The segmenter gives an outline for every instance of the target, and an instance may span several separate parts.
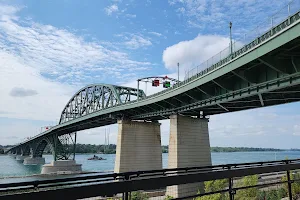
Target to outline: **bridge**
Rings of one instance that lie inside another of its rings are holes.
[[[268,31],[265,24],[260,35],[255,35],[249,43],[241,44],[233,52],[225,51],[218,56],[205,62],[201,66],[190,72],[186,79],[160,92],[147,96],[142,90],[126,87],[103,84],[90,85],[78,91],[67,104],[62,112],[59,124],[44,132],[30,139],[15,146],[8,151],[21,160],[25,159],[23,164],[31,164],[44,163],[42,155],[47,143],[50,147],[54,158],[53,163],[44,165],[42,172],[46,173],[61,170],[70,170],[79,171],[82,167],[75,163],[76,132],[82,130],[118,123],[118,134],[117,151],[115,165],[115,173],[142,170],[156,170],[162,169],[161,141],[159,120],[170,119],[169,163],[168,167],[173,168],[211,165],[210,149],[208,129],[208,120],[206,116],[295,102],[300,100],[300,0],[294,0],[285,9],[285,17],[275,15],[271,17],[270,24]],[[168,186],[167,195],[179,197],[187,190],[186,186]],[[196,184],[189,186],[189,191],[195,193],[200,186]],[[280,19],[279,23],[274,26],[273,19]]]

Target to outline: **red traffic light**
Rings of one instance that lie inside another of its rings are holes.
[[[156,87],[159,86],[160,83],[159,80],[153,80],[152,82],[152,86]]]

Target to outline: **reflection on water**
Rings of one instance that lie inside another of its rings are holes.
[[[300,151],[283,151],[281,152],[228,152],[212,153],[212,161],[213,165],[233,163],[255,162],[258,161],[283,160],[287,158],[292,159],[300,158]],[[42,165],[23,165],[21,161],[18,161],[8,155],[4,155],[0,157],[0,177],[17,176],[24,176],[36,174],[40,174]],[[115,155],[113,154],[95,154],[106,159],[107,160],[86,160],[94,154],[81,154],[76,156],[76,162],[82,165],[82,169],[85,171],[101,172],[106,171],[113,171],[114,167]],[[168,158],[168,154],[162,154],[163,162],[163,167],[167,169]],[[52,155],[44,155],[46,163],[50,163],[53,159]]]

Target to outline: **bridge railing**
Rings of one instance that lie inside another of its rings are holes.
[[[230,45],[226,48],[220,52],[199,65],[188,71],[185,76],[185,80],[189,79],[193,77],[198,74],[201,76],[207,73],[228,62],[243,53],[247,51],[260,44],[266,40],[279,32],[284,28],[295,21],[290,18],[299,12],[300,8],[300,0],[293,0],[286,6],[270,17],[265,21],[262,22],[252,30],[233,41],[232,48],[232,54]]]
[[[264,191],[277,190],[283,191],[281,197],[289,196],[289,200],[299,195],[300,191],[295,189],[300,186],[300,173],[296,170],[300,170],[300,159],[288,160],[248,163],[209,166],[156,170],[106,174],[98,174],[78,175],[74,177],[45,180],[35,181],[16,182],[0,184],[0,199],[45,199],[79,199],[93,197],[102,197],[98,199],[102,199],[121,199],[147,199],[151,197],[164,200],[169,199],[189,199],[204,200],[200,197],[206,196],[211,199],[213,195],[222,195],[228,199],[232,199],[242,191],[247,190],[244,194],[255,193],[260,194],[265,194]],[[173,191],[176,195],[177,187],[186,192],[179,198],[170,197]],[[205,191],[200,190],[195,193],[195,186],[201,186],[201,182],[205,182]],[[256,176],[257,180],[254,182],[250,176],[260,174],[262,176]],[[247,179],[241,184],[240,177],[247,176]],[[260,198],[266,200],[266,196]]]

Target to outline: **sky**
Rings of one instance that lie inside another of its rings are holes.
[[[165,75],[177,78],[177,63],[180,62],[180,79],[182,80],[188,70],[202,63],[229,46],[229,21],[233,23],[232,30],[233,40],[238,42],[246,34],[253,32],[257,26],[263,27],[271,24],[270,17],[278,11],[285,14],[288,0],[271,0],[267,1],[249,0],[94,0],[87,1],[75,0],[54,0],[50,1],[28,0],[0,0],[0,144],[5,145],[18,143],[41,132],[41,127],[57,125],[61,112],[68,101],[78,90],[88,84],[101,83],[122,85],[136,87],[136,80],[141,77]],[[236,146],[286,148],[299,148],[300,130],[300,103],[283,105],[211,116],[209,124],[210,140],[211,146]],[[110,143],[116,143],[117,133],[117,125],[106,126],[78,132],[78,143],[103,144],[105,129],[110,132]],[[161,126],[162,144],[167,145],[169,138],[169,120],[163,120]],[[153,88],[149,85],[146,93],[151,94],[163,88]]]

